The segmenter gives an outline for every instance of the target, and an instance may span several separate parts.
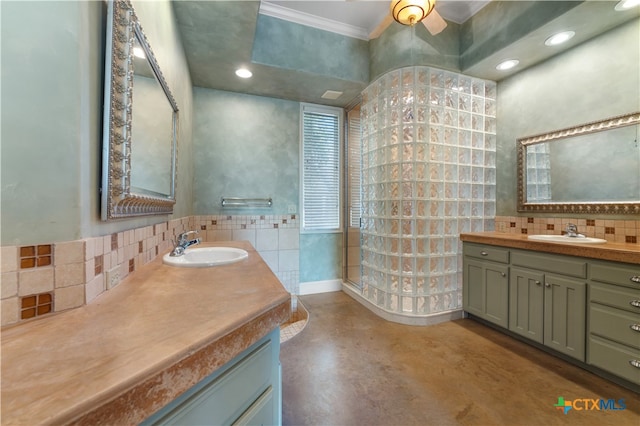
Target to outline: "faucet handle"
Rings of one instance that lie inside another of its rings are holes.
[[[178,244],[182,244],[186,242],[188,240],[188,236],[192,234],[198,234],[198,231],[196,230],[191,230],[193,231],[188,231],[180,234],[178,237]]]

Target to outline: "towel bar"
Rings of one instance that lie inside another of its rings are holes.
[[[229,197],[222,197],[221,203],[222,207],[248,208],[257,207],[272,207],[272,198],[251,198]]]

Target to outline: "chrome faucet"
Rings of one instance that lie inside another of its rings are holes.
[[[576,225],[571,223],[568,223],[565,230],[565,236],[575,238],[583,238],[586,237],[582,234],[578,233],[578,230]]]
[[[201,243],[201,238],[188,239],[190,234],[196,235],[199,232],[195,231],[187,231],[189,232],[181,233],[178,237],[177,243],[174,240],[174,248],[170,254],[170,256],[182,256],[187,248],[193,245]]]

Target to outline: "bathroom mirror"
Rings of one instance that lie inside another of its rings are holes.
[[[109,1],[105,71],[105,96],[102,176],[102,219],[107,220],[144,215],[172,213],[175,202],[175,185],[177,142],[178,108],[133,8],[128,0]]]
[[[593,214],[640,214],[640,112],[629,114],[517,140],[518,156],[518,212],[582,213]]]

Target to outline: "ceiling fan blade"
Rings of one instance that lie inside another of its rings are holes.
[[[380,36],[394,20],[392,16],[388,13],[383,20],[380,23],[369,35],[369,39],[374,39]]]
[[[432,35],[436,35],[445,29],[447,25],[446,21],[442,18],[438,12],[434,9],[429,15],[421,21],[427,29]]]

